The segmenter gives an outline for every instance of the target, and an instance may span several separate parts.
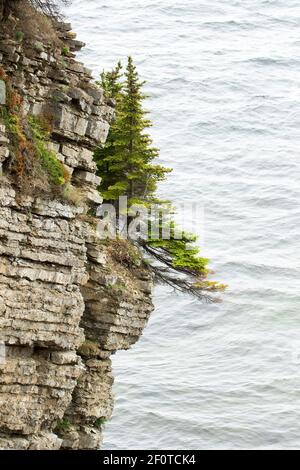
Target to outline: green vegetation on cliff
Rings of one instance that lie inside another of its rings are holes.
[[[15,183],[23,192],[34,194],[35,191],[43,192],[64,186],[69,180],[69,175],[65,167],[58,159],[55,153],[48,148],[50,133],[46,128],[46,123],[34,116],[24,114],[22,108],[22,98],[12,87],[10,81],[2,69],[0,67],[0,78],[6,83],[6,106],[1,106],[0,116],[0,120],[5,124],[9,139],[10,160],[9,161],[9,172],[14,178]]]
[[[157,183],[163,180],[171,170],[153,162],[159,157],[159,150],[153,146],[153,142],[147,131],[152,125],[143,106],[146,96],[142,91],[145,82],[141,81],[136,68],[131,57],[129,57],[126,69],[123,74],[121,62],[111,71],[102,73],[99,85],[103,88],[107,98],[115,100],[116,106],[116,116],[109,133],[106,143],[97,149],[94,156],[102,182],[99,189],[106,202],[111,202],[118,208],[118,197],[127,196],[130,203],[138,204],[150,211],[151,203],[155,203],[156,215],[165,212],[166,203],[156,197]],[[153,216],[149,215],[147,236],[140,238],[138,242],[146,256],[150,257],[152,268],[158,280],[171,286],[178,290],[191,293],[199,298],[212,299],[208,293],[224,290],[225,286],[218,283],[207,280],[209,272],[207,268],[208,260],[200,256],[200,250],[195,244],[197,237],[183,231],[178,239],[178,229],[171,211],[169,220],[159,221],[156,233],[152,233]],[[167,231],[168,237],[162,236]]]
[[[142,92],[143,83],[139,79],[137,70],[129,56],[124,82],[120,81],[122,77],[120,62],[112,72],[102,73],[101,84],[108,97],[115,99],[117,104],[117,112],[115,121],[112,126],[107,141],[103,147],[98,149],[95,154],[99,174],[102,178],[101,192],[105,200],[112,201],[116,200],[121,196],[126,195],[130,199],[139,200],[143,202],[151,200],[154,196],[157,188],[157,182],[163,180],[170,170],[159,165],[154,165],[153,161],[159,156],[159,150],[153,146],[152,139],[146,131],[152,125],[150,120],[146,117],[147,113],[143,108],[142,104],[146,97]]]

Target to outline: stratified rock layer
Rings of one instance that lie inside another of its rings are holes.
[[[111,361],[110,357],[116,350],[129,348],[141,335],[152,309],[151,298],[152,277],[140,260],[137,252],[124,241],[112,244],[104,243],[97,236],[95,222],[87,213],[103,201],[96,189],[100,182],[93,159],[93,148],[105,141],[114,111],[101,90],[92,83],[90,71],[75,60],[73,52],[83,45],[75,40],[69,26],[61,24],[58,32],[71,51],[62,61],[61,52],[46,46],[40,52],[26,43],[22,45],[7,36],[0,38],[0,67],[7,74],[13,86],[24,98],[24,112],[52,117],[52,136],[50,146],[72,176],[72,185],[80,196],[76,203],[42,194],[37,197],[26,196],[17,191],[6,167],[10,157],[9,144],[4,124],[0,122],[0,166],[4,171],[0,179],[0,340],[5,346],[5,358],[0,353],[0,449],[99,449],[101,442],[101,429],[104,421],[110,418],[113,409]],[[5,106],[6,100],[5,82],[0,79],[0,106]]]

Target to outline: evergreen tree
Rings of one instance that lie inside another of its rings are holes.
[[[123,86],[121,82],[122,74],[122,65],[120,61],[119,61],[116,67],[110,71],[107,72],[103,71],[101,75],[101,81],[96,83],[101,86],[104,92],[106,97],[115,100],[121,97],[120,96]]]
[[[101,193],[105,200],[116,200],[126,189],[118,179],[120,174],[118,170],[119,154],[119,142],[118,119],[110,127],[109,134],[105,144],[97,149],[94,155],[94,158],[97,164],[97,173],[102,177],[101,188]],[[106,97],[112,99],[116,104],[117,117],[119,114],[119,106],[122,95],[122,91],[123,85],[120,81],[122,77],[122,66],[120,61],[113,70],[108,72],[103,71],[101,75],[101,81],[98,83],[104,91]]]
[[[166,174],[169,170],[159,165],[155,165],[151,162],[159,156],[159,150],[153,146],[152,139],[146,131],[152,125],[150,120],[146,117],[148,113],[143,108],[143,102],[147,96],[142,93],[144,82],[140,81],[136,68],[131,57],[129,57],[124,82],[120,82],[121,63],[111,72],[103,73],[101,83],[107,96],[116,100],[116,121],[112,124],[106,144],[97,150],[95,154],[99,175],[103,178],[100,189],[105,201],[115,201],[122,195],[126,195],[132,200],[149,201],[154,196],[158,182],[164,179]]]
[[[167,216],[168,212],[164,206],[160,206],[164,217],[160,222],[158,228],[158,233],[153,233],[151,227],[152,223],[151,218],[148,225],[148,236],[146,240],[140,240],[139,242],[146,256],[150,256],[151,266],[157,280],[172,287],[181,292],[187,292],[199,298],[208,301],[218,301],[216,297],[210,296],[217,291],[223,291],[227,286],[214,281],[210,281],[206,278],[209,274],[208,266],[209,260],[200,256],[200,250],[196,245],[198,237],[194,234],[182,231],[177,225],[174,219],[174,213],[169,211],[169,219]],[[166,238],[163,233],[168,234]]]
[[[103,72],[99,83],[104,90],[106,97],[114,100],[116,104],[116,118],[110,129],[106,143],[94,153],[99,175],[102,179],[100,191],[106,202],[116,202],[120,196],[127,195],[132,202],[137,202],[147,207],[149,203],[155,202],[159,212],[164,209],[162,201],[158,201],[155,197],[157,182],[163,180],[170,170],[152,163],[159,155],[159,150],[153,146],[153,142],[147,131],[152,125],[143,106],[146,96],[142,91],[144,84],[139,78],[136,68],[131,57],[129,57],[125,75],[122,74],[122,67],[120,63],[110,72]],[[150,258],[150,265],[156,276],[157,280],[171,286],[177,290],[190,293],[201,299],[214,300],[210,295],[211,292],[223,290],[226,286],[207,280],[207,276],[209,272],[207,268],[208,260],[199,256],[199,249],[194,245],[198,237],[184,232],[179,240],[176,234],[177,228],[172,214],[168,220],[159,220],[158,234],[153,235],[151,229],[153,220],[149,220],[148,237],[141,237],[139,244],[144,253],[146,258]],[[162,236],[164,230],[170,235],[167,239]]]

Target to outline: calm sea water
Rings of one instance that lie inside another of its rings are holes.
[[[300,150],[300,0],[109,0],[76,0],[66,12],[80,38],[88,43],[80,58],[97,74],[130,54],[134,56],[142,77],[148,81],[147,90],[151,96],[147,104],[154,122],[153,136],[161,151],[161,161],[175,170],[161,187],[161,194],[179,203],[196,201],[205,208],[205,241],[202,254],[211,258],[216,278],[230,285],[221,305],[206,305],[184,296],[179,296],[164,288],[157,288],[155,299],[156,309],[142,339],[131,351],[118,353],[114,358],[116,406],[113,420],[106,426],[105,449],[179,449],[300,448],[300,442],[300,209],[299,204]]]

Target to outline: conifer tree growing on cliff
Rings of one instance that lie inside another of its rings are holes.
[[[112,127],[107,141],[103,148],[99,149],[95,155],[99,173],[103,177],[101,188],[103,196],[106,200],[115,201],[120,195],[126,195],[131,199],[144,201],[151,198],[155,193],[158,181],[163,180],[169,170],[159,165],[154,165],[152,161],[158,157],[159,151],[154,146],[151,138],[147,131],[152,125],[150,120],[146,117],[147,113],[143,108],[143,102],[147,96],[142,93],[144,83],[140,81],[136,68],[131,57],[129,57],[125,75],[125,81],[121,84],[121,63],[111,72],[103,73],[101,84],[108,97],[115,99],[117,103],[117,112],[116,119]]]
[[[102,180],[100,191],[106,202],[114,202],[117,206],[117,201],[120,196],[127,196],[130,202],[142,204],[147,208],[151,202],[155,202],[158,212],[164,208],[164,203],[156,198],[157,183],[163,179],[170,170],[152,162],[159,156],[159,150],[153,146],[153,142],[147,131],[152,125],[142,105],[146,97],[142,90],[144,82],[140,81],[138,73],[131,57],[129,57],[125,73],[122,75],[122,66],[119,62],[114,70],[102,73],[100,84],[107,98],[115,100],[116,106],[116,118],[111,127],[106,143],[97,149],[94,157],[97,164],[98,173]],[[208,271],[207,266],[208,260],[199,255],[199,249],[194,244],[197,239],[195,235],[183,232],[179,239],[176,224],[172,215],[165,228],[166,221],[159,222],[158,232],[153,234],[151,230],[151,218],[148,222],[148,237],[139,239],[139,244],[145,255],[152,260],[150,265],[159,281],[171,286],[177,290],[190,293],[199,298],[213,300],[209,293],[222,290],[226,286],[207,280]],[[168,237],[164,238],[162,234],[167,227]]]

